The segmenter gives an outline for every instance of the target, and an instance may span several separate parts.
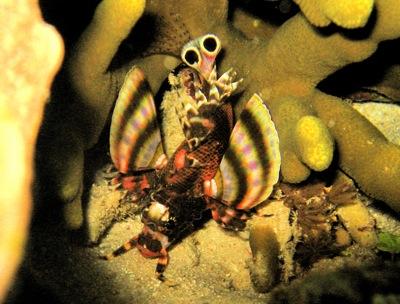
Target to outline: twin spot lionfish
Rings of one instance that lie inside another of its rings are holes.
[[[217,79],[215,59],[221,48],[221,43],[218,37],[212,34],[207,34],[186,44],[182,50],[181,56],[184,64],[169,75],[169,82],[175,94],[174,106],[185,138],[169,159],[165,154],[157,155],[162,146],[161,135],[157,121],[156,107],[149,86],[140,68],[134,66],[127,75],[118,97],[112,117],[110,136],[110,152],[112,160],[119,174],[111,181],[126,190],[131,200],[142,207],[141,218],[144,226],[141,233],[104,258],[108,259],[123,254],[135,246],[145,258],[158,258],[156,273],[160,280],[164,279],[163,273],[168,263],[168,249],[198,227],[211,212],[212,218],[225,228],[236,230],[243,230],[250,209],[267,199],[279,177],[280,159],[278,136],[268,110],[259,95],[255,94],[250,98],[235,125],[233,111],[228,99],[242,80],[234,81],[236,74],[231,68]]]

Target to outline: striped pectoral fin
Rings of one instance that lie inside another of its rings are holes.
[[[247,103],[232,131],[229,146],[222,160],[220,167],[220,171],[221,189],[215,197],[220,199],[236,209],[240,209],[247,210],[255,206],[268,198],[279,178],[280,165],[281,161],[280,155],[278,135],[268,110],[259,95],[254,94]]]
[[[140,167],[148,167],[161,141],[160,133],[157,122],[156,111],[153,97],[148,83],[145,78],[142,70],[137,67],[133,67],[127,74],[123,85],[121,89],[113,112],[110,133],[110,151],[111,157],[117,169],[123,173],[127,173],[130,169],[134,169]]]

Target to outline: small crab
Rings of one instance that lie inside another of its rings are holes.
[[[186,44],[183,48],[181,56],[184,64],[170,74],[168,80],[175,95],[174,106],[185,138],[169,159],[165,154],[156,156],[162,145],[154,100],[142,71],[137,67],[133,67],[127,75],[118,97],[112,118],[110,137],[110,152],[112,160],[119,173],[111,182],[127,191],[129,199],[142,207],[141,217],[144,225],[142,232],[104,258],[109,259],[136,247],[145,258],[158,258],[156,273],[160,280],[164,279],[163,273],[168,263],[168,249],[203,223],[210,209],[213,219],[227,229],[242,230],[248,217],[248,210],[265,200],[271,193],[274,184],[278,181],[280,164],[279,144],[276,130],[268,111],[259,95],[255,94],[251,97],[235,125],[232,107],[228,100],[242,80],[235,81],[236,73],[231,69],[218,78],[215,60],[221,48],[221,43],[218,37],[212,34],[208,34]]]

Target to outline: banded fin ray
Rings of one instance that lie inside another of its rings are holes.
[[[245,108],[242,112],[239,119],[235,125],[230,138],[230,144],[221,162],[219,179],[222,186],[215,195],[215,198],[222,200],[229,206],[233,206],[237,209],[247,210],[255,206],[268,198],[279,178],[279,174],[281,161],[278,135],[268,110],[259,95],[254,94],[247,103]]]
[[[121,89],[113,112],[110,133],[110,152],[113,163],[120,172],[126,173],[131,169],[148,167],[161,141],[160,131],[157,124],[156,111],[153,97],[148,83],[145,78],[143,71],[137,67],[133,67],[127,74],[123,85]]]

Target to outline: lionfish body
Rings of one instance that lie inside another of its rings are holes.
[[[168,261],[168,248],[173,244],[198,227],[204,220],[206,211],[211,209],[212,217],[224,227],[236,230],[243,229],[246,218],[246,211],[263,201],[269,196],[279,176],[280,157],[277,135],[267,109],[258,95],[253,95],[234,126],[232,106],[227,101],[241,81],[233,81],[237,74],[230,70],[217,79],[215,59],[220,49],[220,41],[215,35],[207,34],[185,45],[182,52],[182,58],[186,65],[168,77],[176,97],[175,109],[185,138],[168,160],[164,153],[154,161],[154,156],[162,140],[157,124],[155,105],[147,83],[141,70],[135,67],[128,73],[116,103],[113,115],[110,134],[110,149],[112,160],[121,174],[112,181],[119,184],[127,191],[134,201],[143,206],[142,213],[143,230],[139,235],[134,237],[106,258],[117,256],[136,246],[144,257],[158,257],[156,272],[161,280]]]

